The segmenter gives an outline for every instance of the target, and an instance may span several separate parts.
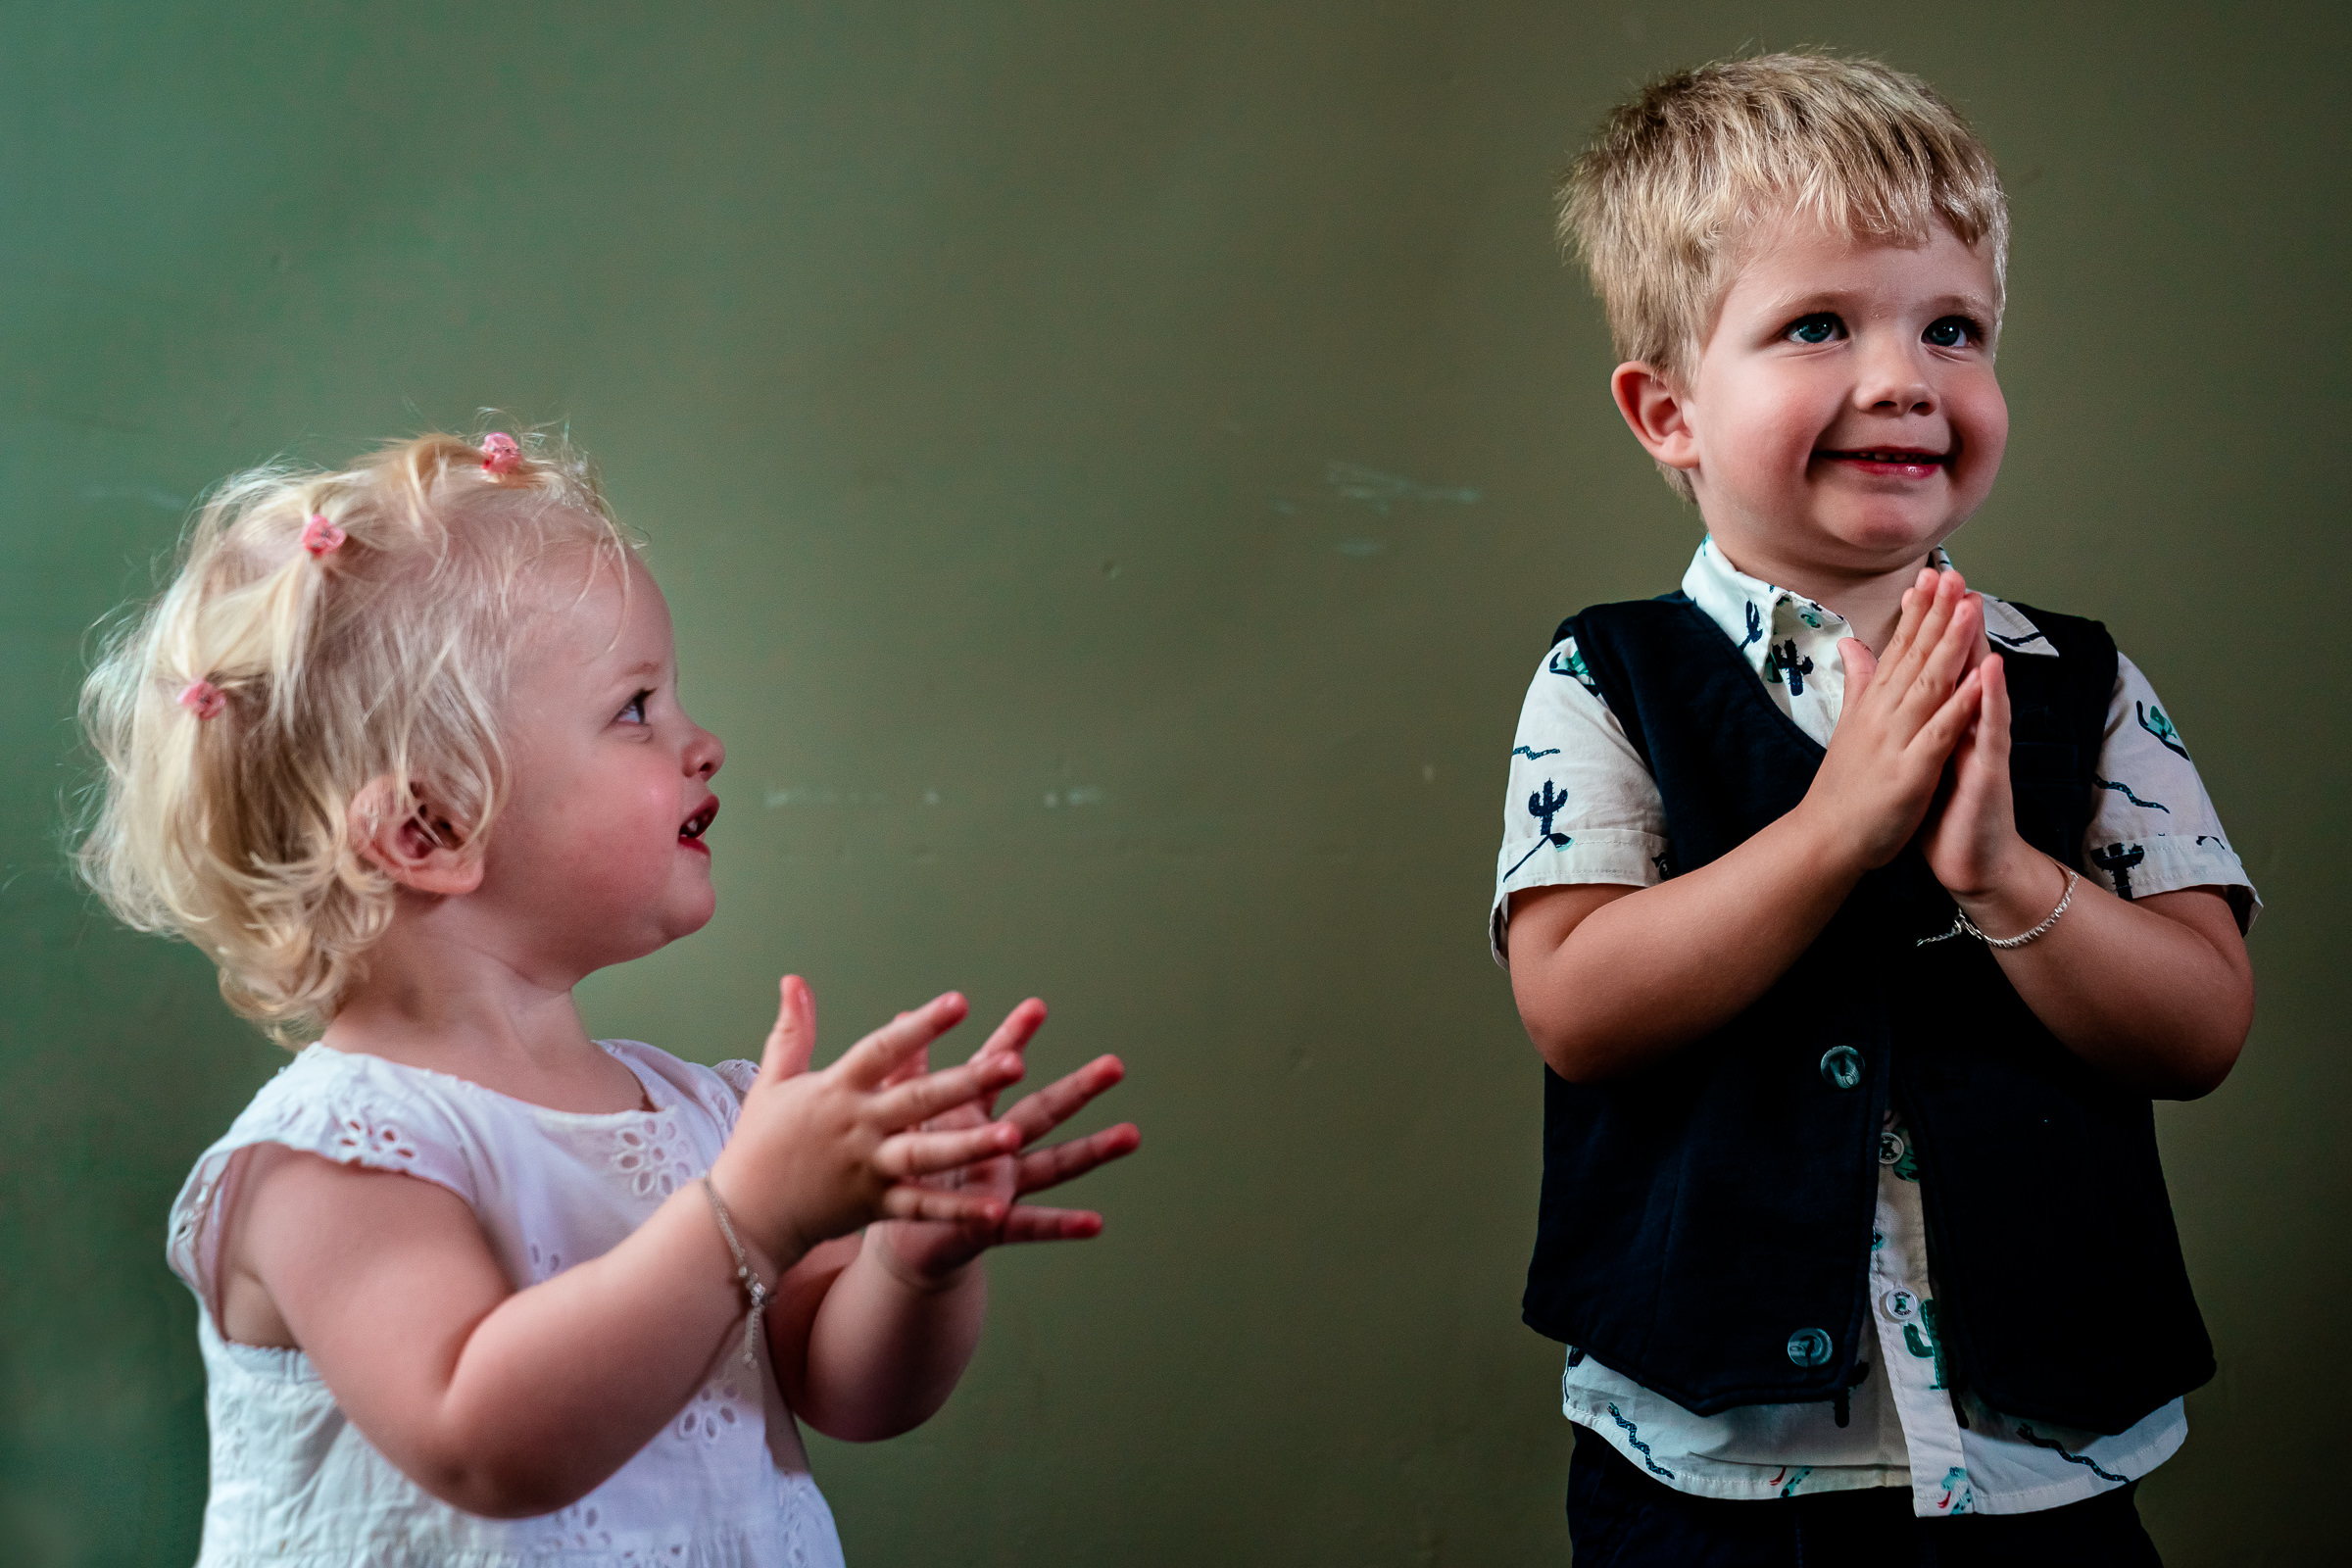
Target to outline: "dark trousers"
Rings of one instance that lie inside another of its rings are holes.
[[[1578,1426],[1566,1506],[1576,1568],[2161,1568],[2160,1558],[2137,1517],[2131,1484],[2064,1507],[2032,1513],[1917,1518],[1908,1488],[1883,1487],[1764,1500],[1730,1500],[1685,1494],[1644,1474],[1599,1437]]]

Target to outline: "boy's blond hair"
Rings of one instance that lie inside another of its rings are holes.
[[[273,465],[233,476],[212,493],[187,534],[171,586],[116,627],[81,693],[83,727],[104,763],[76,858],[82,874],[116,913],[135,928],[186,937],[218,963],[224,1000],[288,1045],[302,1026],[329,1020],[393,913],[393,884],[358,852],[354,828],[416,816],[429,792],[430,812],[478,855],[507,785],[497,721],[517,636],[543,602],[533,567],[559,552],[581,559],[583,579],[635,549],[611,515],[587,459],[558,436],[529,435],[496,464],[477,439],[433,433],[388,446],[339,473]]]
[[[1661,77],[1612,112],[1597,136],[1558,182],[1558,235],[1587,267],[1607,313],[1617,353],[1687,386],[1748,232],[1758,220],[1785,215],[1810,217],[1832,231],[1906,244],[1925,244],[1939,221],[1970,246],[1989,240],[1998,314],[2007,255],[2008,206],[1991,155],[1955,109],[1922,80],[1872,60],[1785,53],[1711,64]],[[1687,474],[1667,470],[1681,494],[1691,495]]]

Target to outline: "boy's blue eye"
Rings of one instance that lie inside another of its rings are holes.
[[[1809,345],[1819,345],[1833,340],[1842,333],[1842,324],[1837,316],[1827,313],[1818,313],[1803,317],[1788,325],[1784,334],[1788,339]]]
[[[647,701],[653,694],[649,688],[634,695],[616,716],[618,721],[639,724],[648,722],[646,711]]]
[[[1962,317],[1945,317],[1933,321],[1923,332],[1923,341],[1933,346],[1944,348],[1956,348],[1980,339],[1980,334],[1974,322]]]

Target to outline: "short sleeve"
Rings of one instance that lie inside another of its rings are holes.
[[[218,1220],[225,1183],[234,1177],[239,1152],[258,1144],[276,1144],[344,1164],[413,1176],[443,1186],[471,1206],[476,1203],[476,1185],[469,1153],[472,1140],[461,1123],[372,1057],[313,1045],[266,1085],[221,1138],[199,1160],[171,1208],[168,1249],[170,1266],[211,1307],[220,1239]]]
[[[1667,848],[1663,805],[1654,780],[1591,676],[1572,636],[1555,645],[1537,671],[1522,708],[1510,760],[1503,831],[1489,924],[1491,949],[1497,963],[1507,967],[1506,932],[1510,894],[1527,888],[1592,883],[1645,887],[1661,881]]]
[[[2111,699],[2098,770],[2092,818],[2084,840],[2084,862],[2111,891],[2128,900],[2201,886],[2220,886],[2230,898],[2241,930],[2249,929],[2260,908],[2260,900],[2226,834],[2181,735],[2141,670],[2119,653],[2117,679]]]
[[[732,1058],[713,1064],[711,1070],[732,1090],[739,1104],[756,1080],[760,1064],[746,1059]]]

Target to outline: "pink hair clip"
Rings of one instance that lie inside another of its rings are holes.
[[[502,476],[514,470],[522,463],[522,453],[518,443],[512,435],[504,432],[493,432],[485,437],[482,444],[484,471],[494,476]]]
[[[301,545],[313,558],[320,558],[335,551],[345,543],[348,537],[346,531],[331,521],[321,514],[313,514],[308,519],[301,537]]]
[[[188,683],[178,695],[177,701],[200,720],[209,720],[219,715],[225,708],[227,694],[208,680],[200,678]]]

